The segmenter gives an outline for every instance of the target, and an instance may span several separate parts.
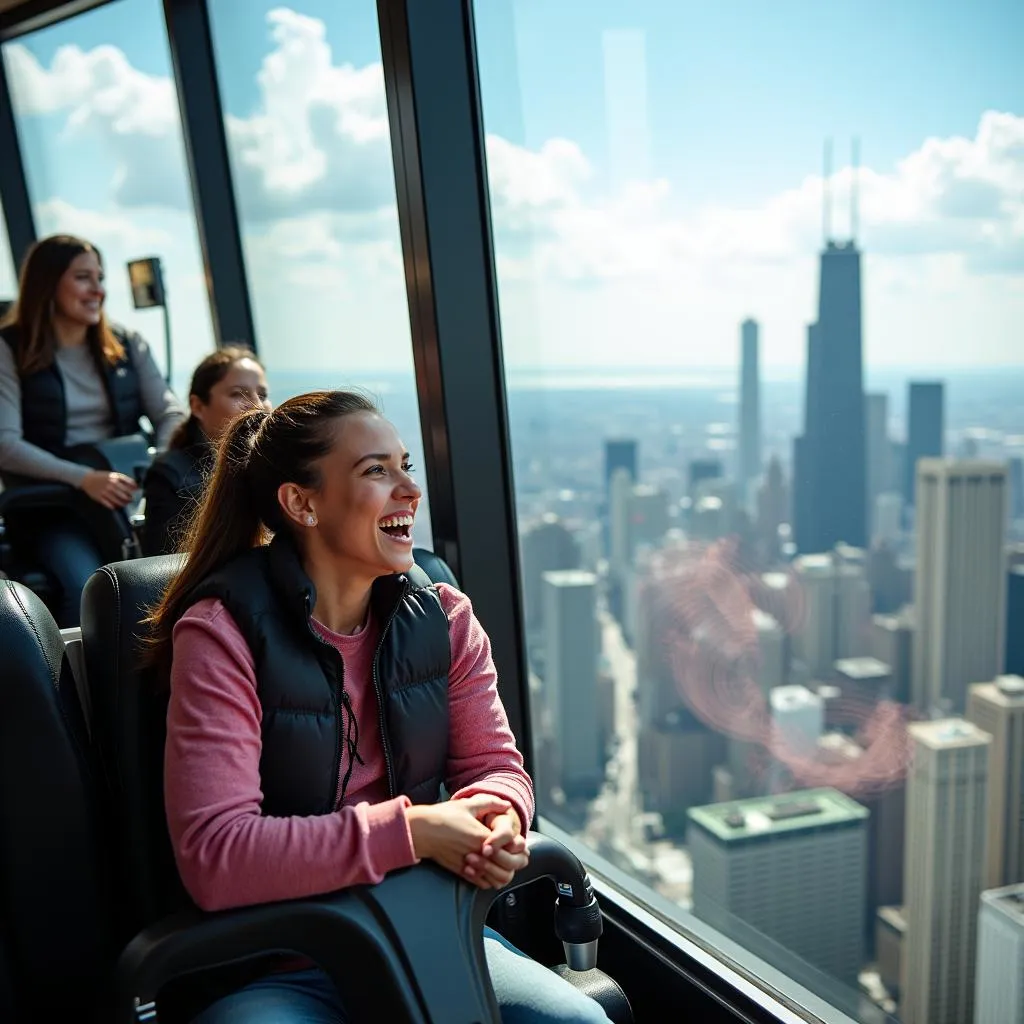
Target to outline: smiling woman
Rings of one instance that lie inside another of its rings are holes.
[[[110,511],[128,506],[136,490],[135,480],[121,473],[93,468],[80,449],[108,439],[142,433],[142,416],[152,424],[156,446],[163,447],[184,414],[172,392],[168,389],[146,343],[138,335],[108,324],[104,313],[105,277],[101,254],[90,242],[67,235],[56,235],[34,244],[23,263],[17,301],[0,323],[0,472],[7,487],[31,481],[53,481],[79,488],[92,503]],[[14,524],[21,546],[29,547],[59,584],[62,602],[57,615],[62,625],[77,625],[80,593],[87,577],[104,561],[94,531],[69,509],[47,510],[29,529],[27,524]],[[86,520],[93,510],[86,501]]]
[[[421,494],[398,432],[359,392],[321,391],[288,400],[271,413],[255,409],[233,421],[220,447],[212,480],[187,543],[190,556],[151,617],[151,657],[170,688],[165,767],[167,821],[182,881],[195,902],[206,911],[300,897],[381,881],[388,872],[428,859],[484,889],[501,888],[529,861],[523,834],[533,814],[533,788],[500,701],[490,644],[465,594],[446,584],[434,584],[413,564],[411,532]],[[258,981],[210,1005],[197,1020],[203,1024],[236,1020],[344,1020],[344,997],[313,964],[271,955]],[[499,1006],[516,1007],[523,1024],[608,1024],[598,1004],[488,931],[484,945]]]

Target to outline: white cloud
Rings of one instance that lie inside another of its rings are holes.
[[[66,138],[94,137],[112,157],[117,167],[111,198],[125,207],[146,206],[190,209],[186,177],[181,173],[185,163],[174,86],[169,78],[148,75],[132,67],[122,50],[106,44],[84,53],[78,46],[64,46],[56,51],[49,68],[44,68],[24,45],[12,44],[4,48],[15,109],[19,116],[64,113]]]
[[[815,176],[745,209],[722,202],[682,213],[669,181],[651,180],[603,194],[585,153],[570,139],[551,139],[535,151],[491,135],[487,147],[507,354],[514,364],[617,363],[735,362],[736,323],[746,314],[763,323],[766,362],[802,362],[804,325],[814,314],[815,254],[820,242],[822,180]],[[336,64],[321,22],[280,7],[267,15],[272,47],[257,75],[258,103],[247,116],[227,119],[249,263],[260,320],[285,325],[286,318],[265,311],[286,301],[266,286],[277,279],[288,283],[288,302],[320,316],[367,324],[392,331],[379,353],[405,351],[407,328],[395,328],[405,315],[388,125],[381,67]],[[964,330],[978,361],[1019,359],[1024,296],[1018,275],[1024,270],[1024,117],[992,110],[981,115],[974,137],[929,138],[888,172],[862,167],[859,182],[868,355],[875,361],[919,360],[922,335],[929,337],[929,362],[964,362]],[[120,205],[188,207],[174,94],[170,81],[141,74],[113,47],[60,49],[47,69],[17,44],[7,47],[19,113],[65,113],[68,134],[95,132],[118,162],[112,197]],[[845,167],[832,178],[834,195],[846,196],[852,171]],[[371,298],[389,310],[337,313],[343,303],[367,306]]]

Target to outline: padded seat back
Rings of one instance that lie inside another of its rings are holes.
[[[153,672],[141,666],[143,628],[140,624],[148,609],[156,604],[182,562],[182,555],[163,555],[116,562],[102,567],[87,581],[82,600],[82,635],[87,684],[91,707],[93,740],[99,752],[114,806],[114,853],[119,901],[125,912],[123,938],[187,904],[175,865],[166,823],[163,798],[163,760],[166,730],[167,691],[157,685]]]
[[[6,963],[0,973],[7,976],[17,1022],[90,1019],[110,975],[114,952],[108,881],[108,840],[100,774],[88,737],[74,680],[58,627],[40,599],[22,584],[6,579],[0,581],[0,648],[3,658],[0,687],[0,943]]]
[[[120,902],[127,912],[124,935],[130,935],[189,902],[180,883],[167,830],[163,797],[163,758],[166,734],[167,691],[158,686],[152,671],[141,667],[142,617],[156,604],[183,561],[183,555],[161,555],[116,562],[102,567],[90,578],[83,592],[81,625],[94,742],[98,749],[116,812],[114,826]],[[417,559],[434,581],[455,581],[449,567],[430,552],[418,548]]]

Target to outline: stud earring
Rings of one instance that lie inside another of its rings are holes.
[[[307,518],[307,522],[310,527],[316,526],[317,522],[315,515],[310,514]]]

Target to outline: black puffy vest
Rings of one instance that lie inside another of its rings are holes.
[[[49,452],[60,455],[65,451],[67,423],[64,382],[55,361],[50,366],[31,374],[20,376],[22,423],[22,432],[25,440]],[[131,359],[127,331],[115,326],[113,332],[124,347],[125,356],[112,366],[97,358],[97,367],[103,379],[110,402],[115,436],[124,436],[140,432],[139,420],[143,414],[140,380]],[[10,327],[0,332],[0,336],[11,348],[17,362],[16,328]]]
[[[316,634],[309,619],[317,597],[291,540],[279,534],[270,545],[249,550],[204,580],[190,598],[219,597],[240,628],[254,658],[258,695],[262,708],[262,750],[260,768],[264,815],[272,816],[327,814],[334,809],[345,750],[346,714],[344,669],[340,653]],[[452,659],[447,617],[434,586],[418,566],[405,573],[378,578],[371,593],[371,615],[381,630],[373,663],[373,675],[386,763],[389,795],[407,795],[415,804],[437,801],[446,773],[449,738],[448,676]]]
[[[215,462],[215,449],[208,441],[201,441],[182,448],[167,449],[159,454],[148,467],[146,479],[153,477],[161,477],[173,491],[182,496],[182,507],[196,504],[201,498]]]

